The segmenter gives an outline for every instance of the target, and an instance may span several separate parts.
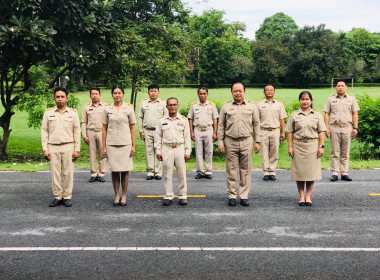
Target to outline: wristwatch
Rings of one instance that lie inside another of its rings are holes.
[[[324,145],[320,145],[320,148],[324,148]]]
[[[352,128],[358,131],[358,128],[354,128],[356,127]]]

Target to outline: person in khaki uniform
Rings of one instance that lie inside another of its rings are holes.
[[[351,137],[356,137],[358,133],[358,111],[360,110],[355,97],[346,93],[347,87],[344,81],[338,81],[336,85],[336,93],[328,98],[323,110],[325,113],[324,120],[327,128],[326,132],[326,136],[331,139],[331,168],[332,174],[331,181],[338,181],[338,175],[341,174],[341,180],[348,181],[352,181],[352,178],[348,174]],[[340,163],[339,160],[339,155],[340,157]]]
[[[126,199],[129,180],[129,171],[133,169],[133,156],[135,153],[135,124],[136,122],[134,110],[132,104],[126,103],[123,102],[124,90],[121,85],[114,85],[111,91],[114,103],[104,107],[102,122],[103,123],[102,136],[103,156],[108,157],[108,165],[111,172],[112,181],[115,194],[115,198],[113,206],[126,206]],[[122,186],[122,193],[120,198],[120,183]]]
[[[213,145],[217,138],[216,136],[217,126],[217,119],[219,116],[215,103],[207,101],[208,89],[204,87],[198,88],[199,101],[193,102],[190,107],[188,115],[191,137],[194,142],[195,140],[196,164],[196,170],[197,174],[195,178],[198,179],[204,178],[208,179],[212,179],[212,167]],[[203,170],[203,149],[205,154],[205,170]]]
[[[240,171],[240,180],[239,187],[240,205],[249,207],[248,196],[251,184],[251,173],[253,146],[254,146],[256,155],[260,149],[260,125],[258,109],[256,105],[250,101],[244,99],[245,93],[245,84],[238,82],[232,85],[231,89],[233,100],[224,104],[221,109],[218,126],[218,149],[221,154],[225,152],[226,164],[226,176],[227,194],[229,199],[228,206],[236,206],[237,190],[237,172]],[[254,135],[255,145],[253,142],[252,133],[254,130]]]
[[[189,124],[187,118],[177,113],[178,111],[178,100],[173,97],[167,100],[167,107],[169,114],[160,118],[157,124],[154,146],[158,160],[163,161],[163,166],[165,189],[165,194],[163,202],[163,206],[169,206],[172,202],[174,195],[172,184],[173,169],[174,165],[176,168],[179,186],[179,192],[178,196],[179,200],[179,205],[183,206],[188,204],[187,199],[186,162],[190,159],[191,149],[191,144]]]
[[[80,126],[79,117],[76,110],[66,107],[68,93],[65,88],[58,87],[54,91],[54,100],[57,107],[50,108],[45,111],[42,122],[41,132],[42,146],[44,153],[44,157],[48,160],[52,177],[52,186],[55,199],[48,206],[55,207],[62,204],[66,207],[71,207],[73,202],[71,202],[73,186],[74,161],[78,158],[80,149]],[[61,175],[63,176],[64,182],[62,189],[62,181]]]
[[[284,119],[287,117],[285,109],[282,102],[274,99],[275,89],[271,84],[264,87],[264,92],[266,99],[260,100],[257,104],[260,116],[261,134],[260,150],[262,155],[262,167],[264,175],[263,179],[266,181],[270,180],[275,181],[276,170],[277,166],[280,141],[284,141],[285,137],[285,123]]]
[[[312,206],[311,195],[314,185],[314,181],[322,179],[321,170],[321,162],[320,158],[324,152],[324,132],[326,129],[323,119],[320,113],[312,109],[312,94],[306,90],[300,93],[299,97],[301,109],[293,112],[289,118],[286,128],[286,132],[288,132],[288,154],[292,157],[291,166],[291,179],[296,181],[300,198],[298,204],[301,206]],[[305,184],[306,186],[306,196],[305,193]]]
[[[161,180],[162,172],[162,164],[157,158],[154,148],[154,139],[155,131],[158,120],[159,117],[168,113],[165,101],[159,98],[159,87],[157,84],[153,84],[148,87],[148,93],[149,97],[142,100],[139,107],[138,123],[140,134],[141,139],[143,139],[145,143],[146,160],[147,180],[153,180],[151,179]]]
[[[92,102],[85,104],[82,113],[81,124],[82,122],[82,136],[85,142],[89,145],[90,167],[90,172],[91,176],[89,182],[94,182],[98,180],[100,182],[105,182],[106,164],[106,159],[103,155],[102,142],[102,120],[103,110],[106,105],[106,103],[100,101],[101,95],[99,88],[92,88],[90,91],[90,97]],[[99,157],[99,170],[97,167],[97,157]]]

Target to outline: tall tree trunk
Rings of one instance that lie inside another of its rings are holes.
[[[136,74],[133,74],[132,81],[132,87],[131,94],[130,103],[132,103],[134,107],[134,110],[136,110],[136,105],[135,103],[137,95],[137,78],[138,78]]]
[[[3,114],[0,118],[0,128],[1,126],[3,130],[3,134],[1,138],[0,136],[0,157],[7,155],[6,150],[10,134],[12,130],[10,128],[10,124],[12,116],[16,113],[12,112],[10,108],[6,108],[5,112]]]

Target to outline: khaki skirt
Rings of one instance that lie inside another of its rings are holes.
[[[291,179],[295,181],[311,181],[320,180],[322,177],[321,167],[321,163],[320,158],[317,158],[317,154],[319,146],[318,142],[311,142],[307,143],[301,142],[293,142],[294,156],[291,162]]]
[[[129,171],[133,169],[133,159],[134,158],[130,157],[131,145],[124,145],[120,146],[110,145],[106,145],[106,147],[108,158],[108,169],[112,172],[122,172]]]

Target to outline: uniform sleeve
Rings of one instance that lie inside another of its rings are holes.
[[[75,111],[73,111],[74,120],[73,127],[74,147],[74,151],[80,152],[81,137],[80,130],[80,125],[78,113]]]
[[[81,119],[82,129],[82,136],[83,138],[87,137],[87,114],[86,105],[83,107]]]
[[[216,106],[217,105],[213,105],[212,109],[213,107],[213,113],[212,118],[213,120],[218,118],[219,116]]]
[[[253,109],[253,118],[252,122],[254,134],[254,138],[255,142],[259,143],[261,141],[261,137],[260,120],[258,105],[257,107],[256,104],[254,104]]]
[[[166,103],[164,100],[164,115],[168,115],[169,114],[167,108],[166,107]]]
[[[103,110],[102,120],[102,124],[107,125],[108,123],[108,113],[106,109]]]
[[[154,148],[156,152],[156,154],[162,154],[161,150],[162,148],[162,124],[160,120],[159,120],[156,127],[154,139]]]
[[[184,136],[185,152],[186,155],[190,155],[191,153],[191,141],[190,132],[189,123],[187,120],[185,123]]]
[[[326,127],[325,122],[324,124],[324,120],[321,114],[318,114],[318,125],[317,129],[318,133],[323,132],[327,130]]]
[[[352,107],[352,111],[353,113],[359,111],[360,109],[358,105],[357,101],[355,97],[353,97]]]
[[[133,106],[130,106],[130,111],[129,120],[129,124],[134,124],[136,123],[136,119],[134,110]]]
[[[324,112],[329,113],[331,112],[331,106],[330,97],[329,97],[326,102],[323,110]]]
[[[286,111],[284,106],[283,103],[279,103],[281,104],[280,115],[280,120],[282,119],[286,119],[287,117]]]
[[[43,117],[41,129],[41,135],[42,147],[43,151],[44,151],[48,150],[47,146],[48,142],[48,137],[49,139],[48,132],[48,120],[47,113],[45,112]]]
[[[144,115],[143,106],[143,102],[140,102],[139,108],[138,119],[138,126],[139,132],[143,132],[143,121]]]
[[[224,146],[223,139],[224,141],[225,133],[225,120],[226,122],[225,113],[225,106],[222,106],[220,113],[219,119],[217,132],[218,146]]]
[[[290,133],[294,134],[293,127],[293,117],[292,113],[289,117],[288,122],[287,122],[285,131],[289,133]]]
[[[187,116],[187,118],[193,120],[194,118],[194,112],[193,105],[190,105],[189,112]]]

